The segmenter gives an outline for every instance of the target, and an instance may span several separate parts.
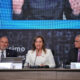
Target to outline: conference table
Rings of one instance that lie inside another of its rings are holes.
[[[35,68],[33,69],[27,68],[23,69],[10,69],[0,70],[0,80],[80,80],[80,69],[71,69],[57,68],[49,68],[51,69],[47,68],[41,68],[37,69]]]

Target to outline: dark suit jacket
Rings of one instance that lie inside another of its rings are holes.
[[[64,7],[63,3],[64,5],[64,0],[25,0],[22,10],[22,11],[21,15],[19,15],[13,14],[13,19],[20,19],[33,20],[51,20],[54,19],[52,20],[57,19],[62,19],[63,17],[63,5]]]
[[[17,57],[18,55],[18,53],[17,52],[12,50],[6,49],[6,57]]]
[[[68,56],[68,60],[67,64],[70,64],[72,62],[77,62],[78,54],[78,49],[76,48],[72,48],[74,49],[71,49],[68,55],[70,56]]]
[[[70,0],[64,0],[64,14],[65,14],[67,19],[76,20],[80,20],[80,14],[77,16],[72,13],[73,9],[72,11],[69,1]]]

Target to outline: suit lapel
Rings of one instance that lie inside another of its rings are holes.
[[[75,55],[76,61],[77,63],[78,55],[78,49],[75,49]]]
[[[9,57],[10,54],[8,49],[6,49],[6,57]]]

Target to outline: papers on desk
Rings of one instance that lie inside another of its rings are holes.
[[[0,69],[22,69],[22,63],[14,63],[6,62],[2,62],[4,63],[0,63]]]
[[[22,69],[22,63],[13,63],[13,69]]]
[[[75,63],[77,62],[71,62],[70,68],[73,69],[80,69],[80,63],[79,62]]]

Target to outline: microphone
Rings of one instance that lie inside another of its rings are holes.
[[[34,67],[36,63],[36,59],[39,52],[39,50],[38,48],[36,55],[34,63]]]

